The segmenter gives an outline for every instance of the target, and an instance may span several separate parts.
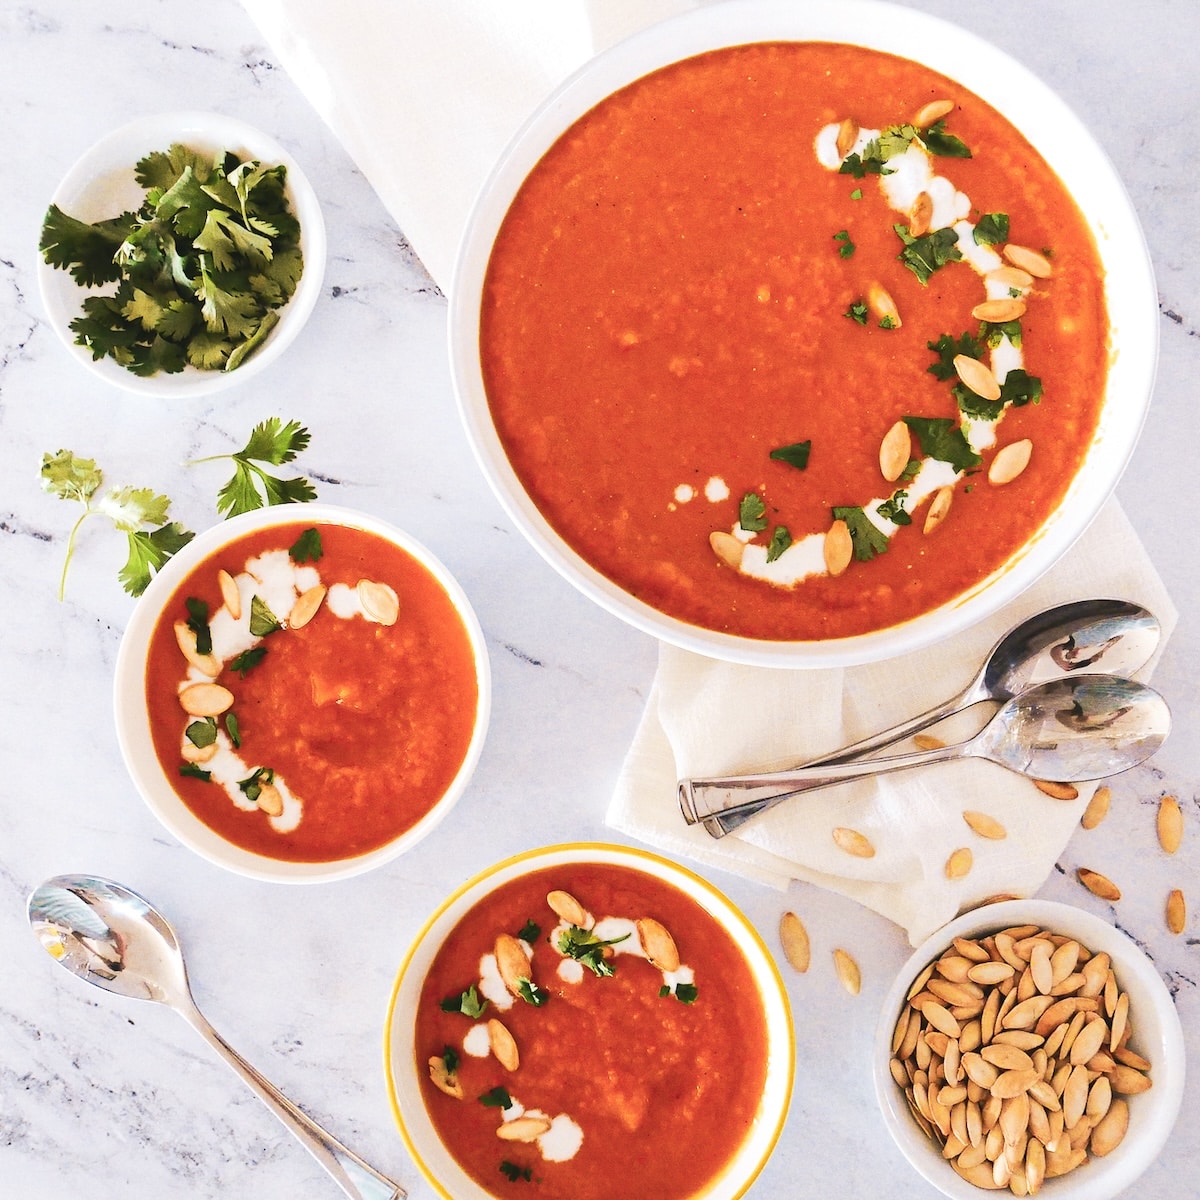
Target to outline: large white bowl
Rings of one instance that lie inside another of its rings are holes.
[[[373,516],[333,505],[312,503],[269,507],[233,517],[197,535],[160,570],[137,602],[119,647],[114,677],[114,705],[118,743],[134,785],[153,814],[175,838],[211,863],[247,877],[280,883],[318,883],[355,876],[392,861],[432,832],[448,814],[467,787],[481,753],[489,721],[491,700],[489,660],[484,635],[467,595],[445,566],[414,537]],[[250,532],[296,522],[346,526],[367,532],[399,547],[422,565],[446,593],[462,621],[472,649],[478,694],[473,730],[464,759],[448,787],[417,823],[384,845],[366,853],[326,862],[295,862],[267,857],[227,841],[197,817],[184,803],[159,760],[152,739],[145,684],[148,646],[163,609],[189,571],[215,551]]]
[[[1091,951],[1107,953],[1120,986],[1130,997],[1129,1017],[1133,1031],[1132,1044],[1151,1064],[1152,1089],[1129,1097],[1129,1127],[1121,1144],[1105,1157],[1092,1157],[1090,1162],[1062,1176],[1046,1180],[1040,1194],[1048,1200],[1107,1200],[1131,1185],[1158,1156],[1175,1123],[1182,1100],[1185,1071],[1185,1053],[1181,1026],[1172,998],[1153,964],[1130,938],[1098,916],[1066,904],[1035,899],[997,903],[964,914],[931,936],[912,956],[898,974],[884,1001],[875,1040],[873,1063],[875,1089],[887,1128],[907,1160],[929,1183],[954,1200],[978,1200],[985,1193],[956,1174],[913,1119],[906,1100],[890,1074],[891,1040],[897,1017],[913,980],[928,963],[939,957],[956,936],[974,939],[1005,928],[1031,923],[1072,938]]]
[[[1057,562],[1089,525],[1116,486],[1137,441],[1152,394],[1158,347],[1156,288],[1143,234],[1125,191],[1103,148],[1052,90],[996,47],[953,25],[917,11],[871,0],[731,0],[707,6],[656,25],[592,60],[554,92],[517,134],[481,190],[464,235],[451,288],[449,318],[451,368],[460,412],[481,467],[512,520],[552,567],[598,604],[638,628],[674,645],[726,660],[767,666],[824,667],[875,661],[913,651],[954,634],[1002,608]],[[858,636],[820,641],[767,642],[710,631],[666,616],[618,587],[565,544],[528,496],[509,461],[491,419],[479,356],[480,299],[492,244],[512,200],[526,176],[567,127],[615,90],[661,67],[711,49],[760,41],[836,41],[868,47],[917,61],[964,85],[1007,117],[1045,157],[1075,199],[1094,231],[1103,265],[1112,350],[1103,409],[1087,458],[1059,507],[1032,540],[995,573],[953,601],[908,622]]]
[[[393,1114],[411,1156],[437,1193],[448,1200],[492,1200],[492,1193],[484,1190],[464,1171],[442,1143],[426,1109],[417,1072],[414,1042],[415,1015],[426,974],[447,936],[470,909],[493,890],[529,872],[567,863],[602,863],[632,868],[681,890],[718,921],[739,946],[758,985],[766,1020],[768,1051],[766,1085],[757,1117],[738,1152],[704,1193],[708,1200],[734,1200],[743,1195],[760,1173],[780,1135],[788,1111],[795,1069],[794,1035],[787,994],[774,960],[755,929],[727,898],[702,877],[658,855],[627,847],[594,843],[574,843],[531,850],[497,864],[464,883],[434,912],[414,941],[399,969],[388,1007],[384,1040],[385,1072]]]
[[[279,320],[261,346],[233,371],[203,370],[189,365],[179,372],[137,376],[108,356],[95,360],[90,350],[76,344],[68,324],[82,314],[84,297],[110,291],[113,284],[85,290],[66,270],[49,266],[39,252],[37,275],[43,304],[57,335],[74,358],[103,381],[141,395],[166,398],[202,396],[247,382],[274,362],[299,334],[321,294],[327,249],[323,215],[314,190],[294,158],[269,135],[240,120],[213,113],[186,111],[145,116],[109,133],[78,158],[49,200],[70,215],[89,222],[114,217],[127,210],[138,208],[145,198],[145,190],[135,181],[134,167],[141,158],[179,142],[199,152],[214,154],[224,150],[271,165],[283,164],[287,170],[285,191],[293,214],[299,223],[303,271],[292,298],[278,310]]]

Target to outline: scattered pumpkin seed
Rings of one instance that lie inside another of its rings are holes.
[[[1081,818],[1082,828],[1090,830],[1096,828],[1104,819],[1108,812],[1111,798],[1111,790],[1106,784],[1097,788],[1090,799]]]
[[[835,827],[832,832],[833,841],[844,851],[856,857],[869,858],[875,856],[875,848],[868,838],[860,832],[850,828],[842,827]]]
[[[1186,902],[1181,889],[1173,889],[1168,896],[1166,907],[1166,919],[1169,930],[1176,935],[1182,933],[1186,925]]]
[[[805,973],[809,968],[811,960],[811,949],[809,936],[805,925],[795,913],[786,910],[780,919],[779,934],[785,957],[790,965],[799,973]]]
[[[1181,843],[1183,830],[1182,810],[1174,796],[1164,796],[1160,801],[1157,814],[1157,831],[1158,839],[1163,850],[1170,854],[1177,853]]]
[[[710,546],[718,558],[726,565],[735,570],[740,569],[745,547],[742,541],[730,533],[723,531],[713,531],[709,536]]]
[[[1032,441],[1026,438],[1005,445],[999,449],[993,457],[988,469],[987,476],[990,483],[996,487],[1012,482],[1022,474],[1030,462],[1032,451]]]
[[[854,958],[845,950],[838,948],[833,951],[835,969],[840,982],[847,992],[852,995],[858,995],[861,988],[861,973],[858,965]]]
[[[1079,880],[1089,891],[1103,899],[1114,902],[1120,900],[1121,896],[1120,890],[1112,881],[1102,874],[1093,870],[1081,867],[1077,869],[1077,876]]]

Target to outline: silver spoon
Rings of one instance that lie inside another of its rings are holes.
[[[748,810],[758,812],[792,796],[856,778],[926,765],[951,759],[975,757],[991,761],[1033,778],[1067,782],[1099,779],[1127,770],[1154,754],[1170,731],[1170,712],[1159,694],[1143,684],[1111,676],[1088,675],[1042,683],[1007,701],[975,737],[962,743],[900,756],[806,767],[795,770],[710,780],[682,780],[679,786],[679,801],[688,824]]]
[[[983,701],[1006,701],[1035,684],[1079,674],[1100,673],[1126,677],[1145,665],[1158,647],[1162,630],[1156,617],[1138,604],[1112,599],[1091,599],[1063,604],[1030,617],[1010,630],[994,647],[974,679],[957,695],[917,716],[830,754],[801,764],[807,766],[847,762],[870,754]],[[748,808],[705,820],[707,832],[718,838],[733,831],[760,811]]]
[[[246,1084],[265,1103],[338,1182],[346,1194],[356,1200],[403,1200],[403,1189],[374,1170],[303,1113],[221,1038],[198,1010],[190,992],[181,947],[169,922],[138,894],[114,882],[90,876],[65,875],[47,880],[31,894],[28,904],[28,920],[41,943],[58,962],[78,977],[117,995],[163,1003],[175,1010],[225,1059]]]

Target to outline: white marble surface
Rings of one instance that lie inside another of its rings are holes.
[[[187,946],[197,999],[219,1029],[303,1107],[421,1200],[434,1194],[406,1157],[386,1106],[381,1059],[382,1019],[392,975],[409,940],[448,886],[507,853],[558,840],[607,836],[601,818],[654,672],[654,644],[579,598],[520,540],[478,474],[453,410],[444,350],[444,301],[359,173],[283,71],[235,0],[155,0],[140,6],[0,0],[0,105],[6,116],[0,197],[0,960],[0,1193],[28,1200],[97,1197],[335,1196],[336,1187],[180,1021],[167,1011],[107,997],[67,978],[39,949],[24,923],[25,896],[44,876],[76,869],[107,874],[143,891],[173,915]],[[302,463],[326,500],[367,509],[408,528],[446,560],[473,598],[488,636],[495,672],[494,721],[478,774],[452,819],[408,857],[363,879],[301,891],[228,877],[172,842],[133,793],[117,753],[109,696],[113,661],[132,603],[115,581],[123,548],[97,521],[84,530],[63,604],[53,594],[73,510],[38,490],[40,455],[63,446],[97,459],[112,482],[149,486],[173,496],[175,517],[195,530],[212,523],[220,468],[182,466],[195,455],[237,449],[255,422],[274,414],[302,419],[314,436]],[[1140,212],[1159,279],[1162,346],[1158,390],[1144,436],[1118,493],[1184,615],[1155,679],[1175,707],[1176,732],[1152,763],[1115,782],[1114,813],[1097,831],[1076,833],[1041,893],[1110,916],[1150,952],[1178,1003],[1193,1069],[1175,1136],[1135,1190],[1145,1200],[1189,1195],[1200,1161],[1200,962],[1195,941],[1200,912],[1200,698],[1193,679],[1200,648],[1194,515],[1200,507],[1195,379],[1200,375],[1200,248],[1193,219],[1200,153],[1190,133],[1200,95],[1194,71],[1200,7],[1175,0],[1013,0],[1000,6],[921,0],[911,6],[960,21],[997,42],[1061,91],[1109,150]],[[323,200],[331,245],[324,291],[308,328],[285,358],[249,385],[206,400],[170,405],[106,389],[69,360],[45,320],[34,282],[38,227],[50,194],[76,155],[106,131],[144,112],[205,107],[238,115],[278,137],[303,165]],[[772,941],[782,908],[799,910],[814,935],[815,967],[788,980],[798,1031],[798,1084],[784,1140],[752,1191],[754,1198],[855,1194],[913,1200],[933,1195],[888,1142],[871,1094],[867,1053],[881,995],[909,949],[896,927],[842,899],[799,885],[788,895],[714,875]],[[1183,851],[1171,860],[1155,844],[1153,810],[1164,791],[1178,795],[1188,824]],[[863,994],[848,1001],[828,961],[834,944],[850,948],[864,965]],[[1126,893],[1117,907],[1104,905],[1073,882],[1080,863],[1112,875]],[[1161,907],[1170,886],[1191,891],[1195,915],[1183,937],[1166,933]]]

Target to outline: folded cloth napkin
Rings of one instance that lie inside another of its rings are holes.
[[[676,778],[772,769],[833,750],[932,707],[964,687],[994,643],[1021,618],[1059,603],[1098,595],[1135,600],[1155,612],[1169,633],[1176,611],[1115,500],[1059,566],[1002,613],[932,649],[888,662],[842,670],[780,671],[720,663],[663,645],[651,695],[606,816],[610,827],[661,849],[783,888],[794,878],[834,889],[897,921],[915,943],[966,907],[994,894],[1030,894],[1043,883],[1077,822],[1092,788],[1071,802],[1050,800],[1024,780],[989,762],[955,762],[841,786],[778,807],[720,841],[683,822],[676,798]],[[527,0],[497,5],[470,0],[363,0],[352,13],[325,0],[242,0],[285,67],[358,164],[436,282],[445,290],[474,197],[513,134],[556,85],[599,51],[628,34],[703,0]],[[989,812],[1008,830],[1003,841],[983,841],[961,819],[964,808]],[[851,857],[831,841],[834,827],[854,828],[872,841],[874,857]],[[973,849],[974,867],[963,879],[947,880],[945,864],[952,851],[965,845]],[[976,713],[938,727],[949,741],[970,735],[981,723]]]
[[[1113,499],[1061,563],[1001,612],[936,646],[873,665],[809,671],[754,668],[710,660],[664,644],[650,696],[607,814],[609,826],[658,848],[782,888],[797,879],[841,892],[900,924],[915,945],[955,915],[993,895],[1031,895],[1043,884],[1097,785],[1078,785],[1078,799],[1052,800],[1024,778],[988,761],[960,760],[843,784],[786,802],[720,839],[683,822],[676,796],[676,779],[775,770],[837,749],[941,704],[969,683],[995,643],[1022,619],[1059,604],[1098,596],[1139,602],[1159,618],[1166,639],[1178,614],[1119,505]],[[953,743],[976,733],[994,706],[983,705],[937,726],[937,735]],[[992,841],[974,834],[962,817],[964,810],[984,811],[1005,826],[1006,838]],[[831,835],[839,827],[859,831],[875,849],[873,857],[857,857],[840,848]],[[945,866],[953,850],[970,848],[974,866],[964,877],[948,879]],[[902,742],[888,754],[913,749]],[[1153,660],[1139,677],[1149,677]]]

